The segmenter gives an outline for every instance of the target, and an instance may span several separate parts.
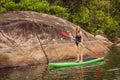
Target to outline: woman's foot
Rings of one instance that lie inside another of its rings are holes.
[[[78,63],[80,61],[78,60],[74,61]]]
[[[78,62],[84,62],[82,60]]]

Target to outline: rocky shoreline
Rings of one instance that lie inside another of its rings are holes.
[[[49,62],[54,62],[68,60],[72,58],[76,59],[76,47],[73,40],[72,40],[61,35],[61,31],[64,31],[70,34],[74,35],[76,25],[70,22],[58,17],[51,15],[39,13],[31,11],[11,11],[13,12],[8,12],[0,14],[1,18],[2,16],[0,23],[0,68],[8,67],[12,67],[21,66],[21,67],[26,66],[41,64],[46,64],[46,58],[45,53],[48,57]],[[108,48],[112,43],[108,40],[104,38],[99,36],[95,37],[89,33],[82,29],[84,38],[84,44],[88,47],[94,51],[98,52],[100,55],[105,56],[106,56],[109,51],[109,48]],[[86,49],[84,49],[84,59],[92,58],[96,58],[96,56]],[[42,46],[43,48],[40,47]],[[43,50],[44,48],[44,52]]]

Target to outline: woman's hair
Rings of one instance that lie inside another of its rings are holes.
[[[76,33],[79,33],[81,30],[79,26],[76,26]]]

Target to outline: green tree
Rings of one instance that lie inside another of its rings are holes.
[[[0,12],[9,11],[25,11],[23,10],[35,11],[37,12],[50,14],[66,19],[71,22],[82,27],[84,29],[95,35],[97,34],[97,30],[103,31],[109,38],[113,38],[120,37],[120,9],[119,4],[120,6],[120,0],[1,0],[0,5]]]

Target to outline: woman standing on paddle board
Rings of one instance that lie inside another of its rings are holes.
[[[82,32],[79,26],[76,27],[75,39],[75,43],[77,47],[77,58],[76,62],[80,62],[78,61],[82,62],[83,60],[83,45],[82,47],[83,39]],[[81,56],[81,60],[80,58]]]

